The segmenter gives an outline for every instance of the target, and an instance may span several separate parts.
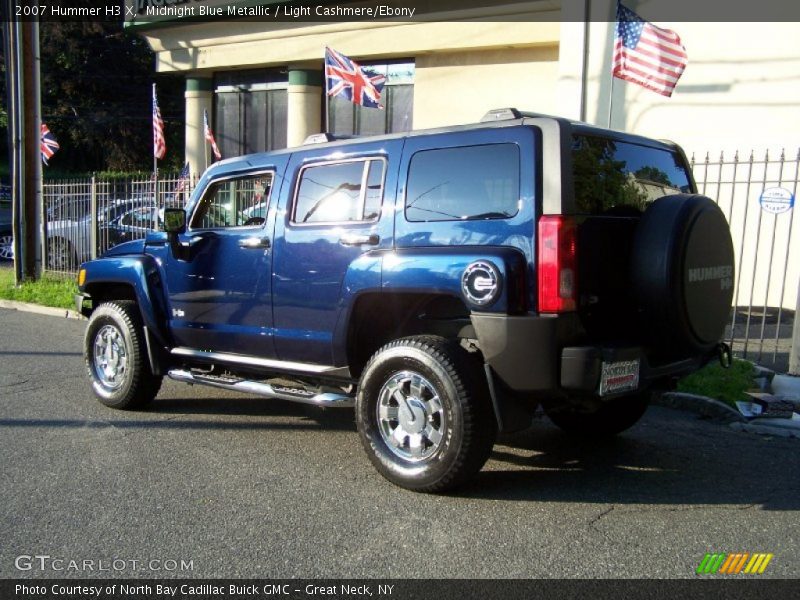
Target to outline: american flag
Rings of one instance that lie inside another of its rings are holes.
[[[657,27],[641,18],[637,14],[620,3],[617,8],[617,19],[613,68],[613,76],[635,83],[665,96],[670,97],[688,62],[688,57],[679,37],[674,31]]]
[[[216,159],[220,160],[222,157],[209,124],[207,110],[204,110],[204,134],[205,138],[211,145],[213,153]]]
[[[187,184],[190,171],[190,163],[187,161],[185,165],[179,174],[173,194],[177,196],[186,189]]]
[[[158,159],[163,159],[166,152],[166,146],[164,134],[164,124],[158,104],[156,94],[156,85],[153,83],[152,109],[153,115],[153,147],[154,157]]]
[[[40,128],[40,150],[43,161],[45,165],[48,165],[48,161],[60,147],[54,136],[50,131],[46,124],[42,122]]]
[[[332,96],[340,96],[360,106],[383,109],[380,100],[381,94],[386,81],[386,76],[378,74],[374,75],[368,73],[357,63],[333,49],[326,47],[325,56],[325,71],[327,95]]]

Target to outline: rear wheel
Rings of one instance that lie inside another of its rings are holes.
[[[485,382],[479,376],[471,356],[455,342],[432,336],[418,336],[394,341],[381,348],[371,359],[363,372],[356,402],[356,420],[362,443],[372,463],[386,479],[404,488],[425,492],[439,492],[455,487],[479,471],[488,458],[496,436],[496,425]]]
[[[600,403],[590,408],[549,404],[545,406],[545,412],[552,422],[567,433],[580,435],[588,437],[610,437],[627,430],[638,422],[644,414],[649,404],[649,393],[644,393],[618,398]]]
[[[121,409],[132,409],[141,407],[153,400],[161,386],[162,377],[153,375],[150,369],[139,312],[134,301],[115,301],[102,304],[93,312],[87,327],[84,346],[86,366],[94,394],[106,406]]]

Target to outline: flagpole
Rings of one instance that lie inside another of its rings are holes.
[[[157,161],[158,161],[155,143],[155,134],[153,137],[153,173],[152,178],[154,187],[153,194],[153,199],[157,206],[158,205],[157,188]],[[153,100],[154,106],[156,102],[156,85],[154,82],[152,86]],[[155,127],[155,124],[152,125]]]
[[[327,79],[323,91],[325,95],[326,100],[325,105],[325,133],[329,133],[330,125],[330,96],[327,92]]]
[[[328,72],[327,67],[328,49],[326,46],[325,53],[325,57],[323,67],[323,93],[325,96],[325,129],[324,133],[330,133],[330,96],[328,93]]]
[[[611,123],[613,107],[613,103],[614,85],[616,77],[614,76],[612,70],[611,81],[610,92],[609,97],[608,120],[607,126],[610,130],[611,126]]]

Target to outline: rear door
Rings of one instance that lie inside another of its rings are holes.
[[[312,148],[293,154],[287,170],[286,183],[281,194],[280,215],[276,223],[273,278],[275,342],[276,352],[281,360],[334,366],[333,334],[343,309],[343,285],[346,272],[360,259],[365,258],[364,268],[359,275],[362,286],[380,288],[379,261],[371,262],[367,258],[392,247],[392,196],[397,184],[397,171],[403,140],[387,140],[353,145],[343,145],[332,151],[330,147]]]

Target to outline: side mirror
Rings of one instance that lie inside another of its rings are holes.
[[[180,234],[186,232],[186,214],[185,210],[178,208],[166,208],[164,212],[164,229],[167,233],[174,234]]]

